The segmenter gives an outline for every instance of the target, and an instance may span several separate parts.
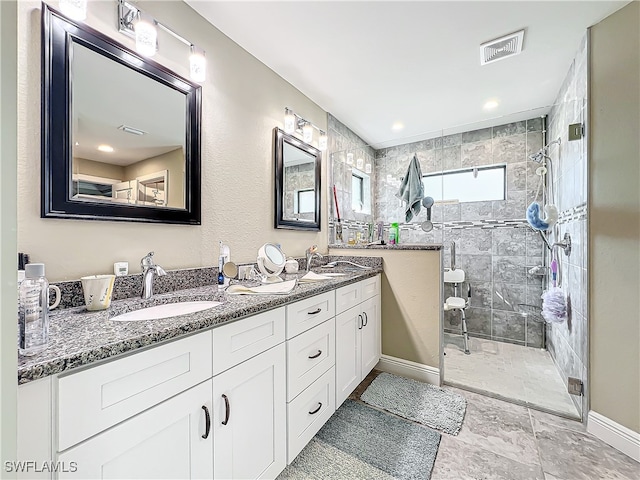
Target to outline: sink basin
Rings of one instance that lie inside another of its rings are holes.
[[[218,306],[222,302],[212,301],[190,301],[188,302],[182,302],[159,305],[121,314],[110,319],[114,321],[139,321],[160,319],[187,314],[201,311]]]

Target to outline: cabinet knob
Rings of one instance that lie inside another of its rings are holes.
[[[222,394],[222,398],[224,399],[225,403],[225,418],[222,422],[221,421],[222,425],[227,425],[230,415],[230,405],[228,397],[224,394]]]
[[[322,407],[322,403],[320,402],[318,402],[319,404],[317,408],[315,410],[308,412],[311,415],[318,413]]]
[[[211,426],[211,422],[210,415],[208,408],[204,405],[202,407],[205,413],[205,432],[202,436],[203,439],[207,439],[209,435]]]

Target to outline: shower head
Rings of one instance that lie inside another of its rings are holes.
[[[544,148],[539,151],[533,154],[529,155],[529,160],[533,161],[534,162],[542,164],[545,163],[545,159],[550,159],[546,153],[545,149]]]
[[[548,144],[542,148],[537,152],[533,154],[529,155],[529,159],[537,163],[543,164],[547,160],[551,160],[548,154],[549,148],[553,145],[559,145],[561,142],[561,137]]]

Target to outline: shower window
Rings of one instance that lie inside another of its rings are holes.
[[[312,189],[306,189],[304,190],[297,190],[296,194],[294,198],[294,213],[298,214],[307,213],[313,213],[315,210],[315,191]]]
[[[506,165],[480,167],[458,170],[445,171],[441,173],[424,175],[423,180],[425,196],[430,196],[439,202],[467,202],[505,200],[505,191]]]
[[[359,213],[370,214],[371,212],[371,193],[370,176],[356,169],[352,169],[352,181],[351,198],[352,210]]]

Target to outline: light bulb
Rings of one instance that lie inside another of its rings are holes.
[[[364,167],[364,160],[360,157],[359,157],[356,162],[356,167],[360,170],[362,170]]]
[[[193,81],[201,83],[205,81],[206,77],[206,61],[205,52],[193,45],[191,46],[190,63],[190,76]]]
[[[318,140],[318,144],[319,150],[324,151],[327,149],[328,142],[328,138],[326,133],[324,131],[320,131],[320,135]]]
[[[367,163],[365,166],[365,173],[370,174],[372,171],[372,167],[371,163]]]
[[[83,20],[86,18],[87,0],[59,0],[59,7],[62,13],[68,17],[75,20]]]
[[[147,15],[139,11],[140,17],[134,26],[136,43],[136,48],[137,52],[144,56],[149,57],[155,55],[157,47],[157,30],[155,26],[155,21]]]
[[[306,143],[311,143],[313,139],[313,128],[311,124],[310,123],[306,123],[303,127],[303,141]]]
[[[347,164],[349,165],[353,165],[354,161],[354,154],[352,153],[347,153]]]
[[[287,108],[285,109],[284,126],[284,131],[289,134],[293,133],[295,130],[295,115],[292,111]]]

